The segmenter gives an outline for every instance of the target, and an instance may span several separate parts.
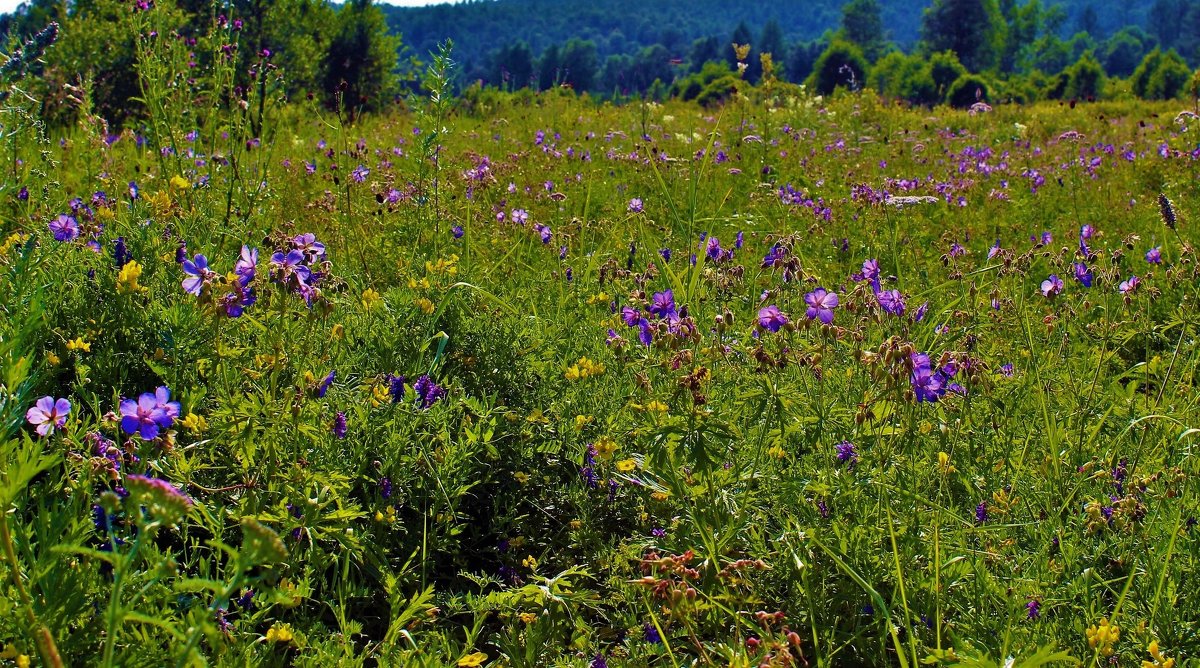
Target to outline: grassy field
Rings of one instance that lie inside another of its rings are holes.
[[[351,122],[302,103],[252,113],[195,110],[164,95],[142,130],[115,134],[89,117],[74,128],[45,132],[19,103],[6,107],[0,261],[0,393],[1,663],[63,665],[725,666],[956,665],[1184,665],[1200,656],[1197,341],[1200,122],[1183,103],[1108,103],[977,109],[898,109],[870,95],[736,99],[716,110],[674,103],[611,106],[551,93],[468,104],[435,97],[404,112]]]

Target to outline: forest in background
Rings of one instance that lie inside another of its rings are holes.
[[[732,8],[716,0],[669,0],[635,5],[631,0],[567,3],[554,0],[474,0],[454,5],[404,8],[358,0],[339,5],[322,0],[238,0],[214,6],[195,0],[80,0],[70,3],[33,0],[0,20],[11,52],[53,20],[61,26],[63,47],[47,54],[38,92],[48,119],[70,120],[83,92],[106,118],[119,122],[142,114],[136,82],[137,38],[147,27],[141,17],[150,6],[164,8],[171,19],[160,28],[177,39],[191,67],[215,58],[237,59],[239,76],[248,84],[261,67],[271,73],[271,86],[260,91],[288,98],[307,97],[353,113],[383,109],[420,87],[416,74],[443,42],[453,42],[457,91],[569,88],[605,99],[678,97],[711,106],[762,80],[808,86],[808,93],[872,88],[886,98],[921,105],[1121,98],[1169,99],[1192,91],[1193,69],[1200,65],[1200,4],[1183,0],[1134,0],[1117,4],[1092,0],[888,0],[740,2]],[[235,26],[228,44],[200,44],[200,28],[219,18]]]

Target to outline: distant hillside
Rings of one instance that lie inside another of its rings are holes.
[[[744,22],[755,36],[772,18],[780,24],[788,44],[813,40],[838,27],[844,0],[592,0],[583,3],[565,0],[469,0],[459,4],[409,8],[382,5],[390,28],[403,35],[404,43],[422,59],[443,39],[452,38],[456,45],[456,57],[467,71],[480,66],[490,52],[521,39],[537,54],[549,46],[577,38],[594,41],[601,61],[609,55],[634,53],[643,47],[661,43],[673,56],[686,57],[694,39],[715,36],[726,42],[739,22]],[[1060,29],[1065,37],[1086,26],[1100,39],[1126,25],[1145,26],[1153,0],[1064,0],[1058,3],[1066,13]],[[892,39],[904,47],[917,41],[922,13],[931,0],[881,0],[884,23]]]

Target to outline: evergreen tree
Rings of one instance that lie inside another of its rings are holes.
[[[395,72],[400,44],[399,38],[389,34],[383,14],[370,0],[350,0],[337,11],[335,26],[326,56],[325,87],[333,103],[338,95],[346,109],[378,110],[390,101],[397,90],[398,81]]]
[[[770,53],[775,63],[785,63],[787,58],[787,51],[782,29],[776,20],[772,19],[765,24],[755,50],[760,54]],[[761,63],[756,62],[751,65],[758,65],[759,71],[759,77],[761,77]]]
[[[816,61],[813,72],[805,83],[817,93],[824,95],[831,94],[838,87],[856,90],[865,86],[868,64],[860,49],[855,45],[845,40],[835,39]]]
[[[578,92],[584,92],[589,90],[593,87],[598,66],[597,50],[595,44],[589,40],[581,40],[573,38],[566,43],[561,50],[559,57],[561,82],[569,85]]]
[[[880,4],[877,0],[852,0],[842,7],[841,35],[844,39],[857,45],[863,52],[864,56],[873,62],[879,59],[887,49],[887,38],[884,30]]]
[[[533,77],[533,56],[528,44],[521,40],[506,45],[494,54],[489,72],[489,82],[494,85],[511,90],[521,89],[529,86]]]
[[[724,55],[720,39],[714,36],[707,36],[694,41],[688,56],[688,64],[689,72],[699,72],[705,64],[711,61],[724,61]]]
[[[560,83],[561,70],[560,55],[560,47],[556,44],[545,49],[539,58],[538,67],[538,86],[540,90],[548,90],[556,86]]]
[[[926,52],[954,51],[963,65],[973,72],[981,72],[996,65],[999,45],[1002,41],[1003,33],[1002,23],[994,0],[935,0],[934,5],[924,11],[921,30],[922,40]]]

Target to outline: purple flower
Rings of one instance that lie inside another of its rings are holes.
[[[48,226],[54,237],[54,239],[60,242],[67,242],[72,241],[78,237],[79,233],[79,227],[76,219],[72,216],[65,214],[60,214],[55,219],[51,220]]]
[[[842,463],[847,463],[851,466],[858,462],[858,456],[855,445],[848,441],[843,441],[835,445],[835,451],[838,461]]]
[[[670,318],[676,314],[676,307],[673,295],[673,290],[669,289],[654,294],[649,309],[650,312],[660,318]]]
[[[1162,264],[1161,247],[1154,247],[1146,251],[1145,258],[1148,263],[1155,264]]]
[[[1084,241],[1091,239],[1095,232],[1094,227],[1089,224],[1086,224],[1081,227],[1080,232],[1080,239]]]
[[[1075,279],[1085,287],[1090,288],[1092,285],[1094,276],[1092,270],[1084,263],[1073,263],[1073,270]]]
[[[877,293],[877,300],[881,308],[887,313],[898,316],[903,315],[906,308],[903,296],[898,290],[892,289],[890,290],[884,290]]]
[[[982,500],[977,506],[975,512],[976,524],[983,524],[988,521],[987,502]]]
[[[207,259],[203,254],[198,254],[191,260],[185,259],[182,264],[182,268],[185,274],[190,276],[182,281],[182,286],[186,293],[199,296],[205,282],[216,273],[208,269],[208,264]]]
[[[642,213],[644,209],[643,201],[639,198],[632,198],[628,204],[628,211],[632,213]]]
[[[402,375],[388,375],[389,393],[392,399],[393,403],[398,403],[403,399],[405,392],[405,386],[406,378]]]
[[[806,315],[810,320],[818,319],[824,324],[828,325],[832,323],[834,315],[833,310],[839,303],[839,298],[837,294],[826,290],[821,286],[803,296],[805,301],[808,305]]]
[[[1040,611],[1041,603],[1036,599],[1032,599],[1026,604],[1027,612],[1027,620],[1037,620],[1040,616]]]
[[[414,383],[413,387],[416,398],[422,409],[428,409],[439,400],[445,396],[445,389],[439,386],[427,375],[423,375]]]
[[[144,440],[152,440],[157,437],[161,428],[169,427],[173,422],[173,417],[167,414],[155,394],[143,393],[137,400],[125,399],[120,402],[119,410],[122,417],[120,425],[123,432],[132,435],[137,434]],[[178,415],[178,404],[174,403],[174,410]]]
[[[1126,280],[1121,282],[1119,286],[1119,290],[1122,294],[1127,296],[1132,295],[1140,284],[1141,280],[1135,275]]]
[[[456,225],[451,230],[452,234],[455,239],[461,239],[464,235],[464,228],[460,225]]]
[[[644,624],[643,629],[643,636],[645,641],[650,644],[661,644],[661,637],[656,627],[649,622]]]
[[[308,263],[323,261],[326,259],[326,249],[324,244],[316,240],[315,234],[311,233],[306,233],[295,236],[291,241],[293,247],[301,252]]]
[[[913,353],[910,359],[913,367],[910,378],[910,382],[917,401],[935,403],[943,396],[946,390],[944,386],[944,377],[942,373],[934,370],[929,355],[922,353]]]
[[[631,327],[637,326],[641,319],[641,315],[639,311],[629,306],[624,306],[621,310],[621,317],[626,326]]]
[[[914,312],[913,317],[913,322],[922,322],[924,319],[928,310],[929,304],[927,300]]]
[[[115,241],[113,255],[116,266],[119,269],[123,268],[126,264],[132,260],[132,256],[127,247],[124,237],[118,237]]]
[[[46,436],[55,430],[63,428],[71,408],[70,402],[64,398],[56,399],[50,396],[43,396],[26,412],[26,419],[31,424],[36,425],[36,431],[39,435]]]
[[[316,394],[317,398],[323,398],[334,381],[336,374],[336,370],[331,370],[318,386]]]
[[[235,265],[234,272],[237,275],[242,286],[246,285],[254,279],[258,260],[258,250],[249,248],[243,244],[241,251],[240,256]]]
[[[357,183],[361,183],[365,181],[370,172],[366,167],[361,164],[351,171],[350,175],[352,180]]]
[[[1041,283],[1041,291],[1045,297],[1052,297],[1058,295],[1063,291],[1064,283],[1056,274],[1051,274],[1048,278]]]
[[[659,255],[663,258],[664,262],[670,262],[672,256],[672,252],[670,248],[663,248],[659,250]]]
[[[987,255],[987,259],[990,260],[994,258],[998,254],[1002,251],[1001,243],[998,237],[995,243],[989,250]]]
[[[775,267],[779,266],[785,262],[787,252],[783,247],[778,244],[773,244],[764,257],[761,264],[761,268]]]
[[[608,668],[608,665],[606,659],[603,654],[597,653],[591,662],[588,668]]]
[[[170,390],[164,386],[159,386],[155,391],[154,398],[155,396],[156,407],[160,412],[162,417],[159,425],[165,428],[170,427],[180,414],[180,404],[177,402],[170,401]]]
[[[549,244],[552,238],[552,232],[550,227],[537,223],[539,224],[535,224],[535,231],[537,231],[543,244]]]
[[[761,327],[772,332],[777,332],[785,325],[789,322],[787,316],[775,305],[773,304],[761,309],[758,314],[758,322]]]
[[[346,413],[339,411],[336,415],[332,428],[332,432],[335,437],[339,439],[345,439],[347,432],[347,424]]]

